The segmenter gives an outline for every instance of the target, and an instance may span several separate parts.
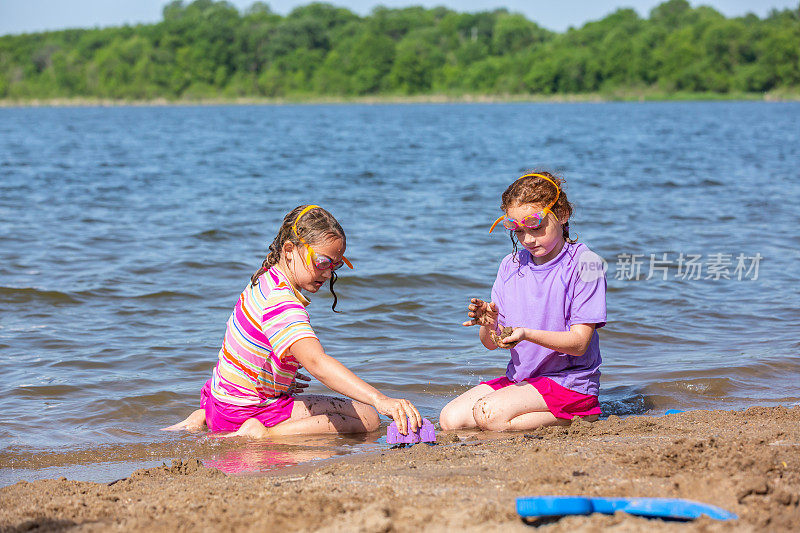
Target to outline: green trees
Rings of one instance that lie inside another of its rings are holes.
[[[344,39],[326,56],[322,64],[314,73],[314,87],[317,94],[336,95],[362,95],[378,93],[387,86],[387,76],[393,66],[395,55],[395,42],[385,35],[376,35],[368,29],[363,29],[359,33]]]
[[[645,19],[631,9],[620,9],[601,19],[557,35],[506,9],[463,14],[446,8],[377,8],[366,18],[326,3],[315,2],[295,9],[285,17],[272,12],[268,4],[258,1],[241,13],[229,2],[209,0],[173,1],[163,8],[163,20],[157,24],[0,36],[0,99],[87,97],[128,99],[234,97],[281,97],[425,94],[542,94],[640,91],[729,93],[773,91],[800,92],[800,9],[774,11],[764,19],[752,15],[728,19],[710,7],[693,7],[685,0],[669,0],[655,7]]]
[[[436,28],[425,28],[410,32],[398,43],[394,60],[389,76],[390,86],[403,93],[412,94],[430,92],[433,86],[434,74],[444,62],[444,55],[439,47],[441,37]]]

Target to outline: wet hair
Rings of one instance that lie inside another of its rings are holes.
[[[327,211],[320,207],[314,207],[302,215],[296,226],[297,234],[311,246],[322,243],[331,238],[339,238],[346,243],[346,237],[343,229],[336,219]],[[269,251],[260,268],[251,276],[251,285],[257,285],[259,277],[271,267],[279,262],[285,242],[290,241],[296,246],[301,247],[303,243],[293,229],[297,217],[309,204],[297,206],[286,215],[276,236],[269,246]],[[334,289],[334,285],[338,277],[334,270],[330,279],[329,287],[333,297],[332,309],[335,313],[338,299]]]
[[[567,222],[561,226],[565,242],[574,243],[578,239],[571,239],[568,220],[573,212],[573,206],[568,200],[564,187],[565,181],[546,171],[531,171],[525,174],[535,174],[515,180],[503,193],[501,197],[501,209],[507,213],[508,209],[516,205],[527,204],[535,204],[543,207],[551,203],[558,196],[555,204],[550,208],[557,218],[567,218]],[[514,258],[518,250],[518,244],[513,231],[509,231],[513,249]],[[550,182],[540,177],[535,176],[536,173],[545,176],[557,184],[561,194],[559,194]]]

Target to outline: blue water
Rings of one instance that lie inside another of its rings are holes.
[[[199,390],[213,367],[230,310],[248,279],[259,266],[285,212],[302,203],[326,206],[342,223],[355,270],[344,269],[337,287],[342,314],[332,314],[326,288],[312,298],[311,320],[327,351],[387,394],[407,396],[432,420],[448,400],[481,380],[502,374],[508,354],[483,350],[475,330],[461,327],[468,297],[487,297],[501,258],[511,250],[508,238],[487,229],[499,213],[499,194],[526,169],[548,169],[567,179],[567,195],[576,208],[571,225],[574,234],[609,262],[608,325],[601,330],[603,369],[601,400],[606,414],[630,414],[669,409],[740,408],[753,404],[798,404],[800,276],[800,103],[721,103],[499,104],[65,108],[0,109],[0,419],[0,467],[33,451],[71,450],[104,445],[144,445],[179,438],[157,431],[199,406]],[[700,279],[680,279],[677,268],[678,255],[697,254],[704,269]],[[642,279],[630,279],[622,254],[640,254]],[[714,254],[732,279],[705,279]],[[648,281],[651,253],[672,263]],[[738,256],[759,272],[734,272]],[[311,392],[328,391],[316,382]]]

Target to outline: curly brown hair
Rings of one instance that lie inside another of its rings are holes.
[[[503,193],[501,197],[501,208],[505,213],[511,207],[522,204],[535,204],[543,207],[548,205],[555,200],[555,204],[550,208],[559,220],[566,218],[567,222],[562,225],[563,236],[566,242],[574,243],[577,239],[570,239],[569,219],[573,212],[573,207],[567,198],[564,188],[565,181],[547,171],[536,170],[528,173],[514,181]],[[517,242],[512,231],[510,237],[512,242],[514,255],[517,251]],[[541,176],[548,178],[558,186],[557,191],[551,182]]]
[[[285,215],[281,226],[275,238],[269,246],[269,251],[260,268],[251,276],[251,285],[257,285],[259,277],[271,267],[277,264],[280,259],[284,243],[289,240],[296,246],[302,246],[301,238],[310,245],[319,244],[330,238],[340,238],[346,244],[346,237],[343,229],[336,219],[326,210],[320,207],[314,207],[308,211],[297,221],[297,216],[311,204],[298,206]],[[334,285],[338,277],[334,270],[330,279],[329,287],[334,299],[332,309],[335,313],[338,298],[334,290]],[[293,230],[296,221],[297,235]]]

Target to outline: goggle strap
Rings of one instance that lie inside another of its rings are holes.
[[[489,233],[493,233],[492,232],[495,228],[505,217],[506,219],[506,215],[502,215],[493,223],[490,229]]]
[[[306,257],[306,264],[311,267],[312,261],[312,253],[310,248],[303,238],[299,234],[296,227],[298,222],[303,215],[312,209],[320,206],[317,205],[308,205],[298,214],[292,226],[292,230],[297,237],[306,247],[308,253]]]
[[[295,220],[292,226],[292,229],[295,234],[298,238],[300,238],[299,234],[297,230],[296,226],[301,217],[306,213],[312,209],[315,208],[320,207],[317,205],[309,205],[303,209],[298,215]]]
[[[342,256],[342,259],[347,266],[351,269],[353,269],[353,266],[351,262],[344,256]]]
[[[556,189],[557,193],[556,197],[544,210],[548,210],[554,206],[560,196],[560,189],[558,185],[550,178],[542,174],[536,173],[529,174],[525,174],[516,180],[522,179],[528,177],[536,177],[544,179],[552,184]]]
[[[557,188],[557,195],[555,199],[544,209],[547,211],[551,211],[552,213],[551,209],[555,204],[560,196],[560,189]]]

